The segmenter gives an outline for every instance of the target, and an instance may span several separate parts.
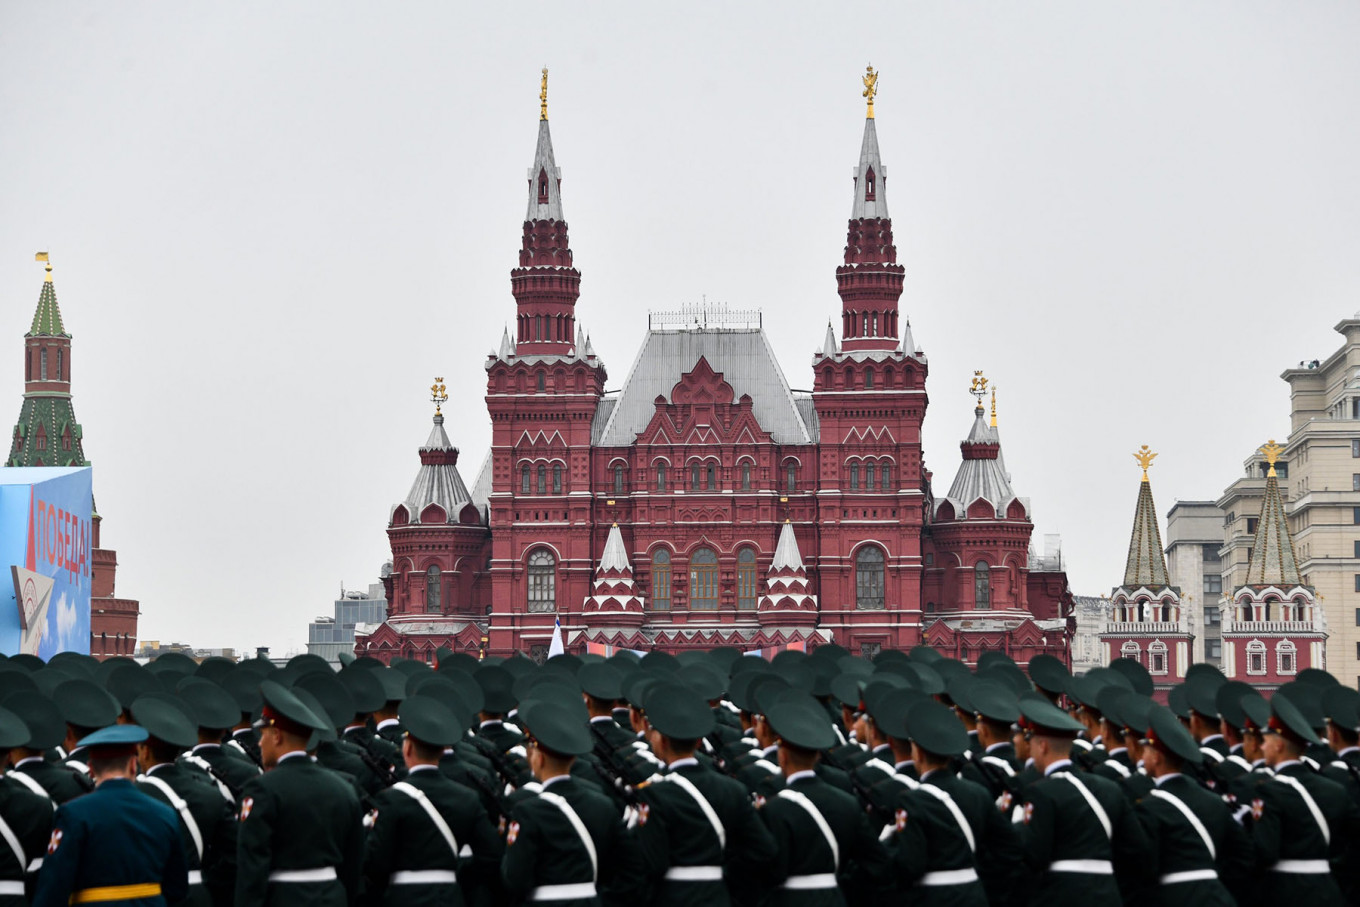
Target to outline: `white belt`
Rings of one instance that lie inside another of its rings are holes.
[[[1165,874],[1159,877],[1159,883],[1165,885],[1197,881],[1214,881],[1219,878],[1218,873],[1212,869],[1203,869]]]
[[[1111,861],[1090,859],[1074,859],[1070,860],[1059,860],[1051,862],[1048,867],[1048,871],[1108,875],[1113,875],[1113,867]]]
[[[675,881],[723,881],[723,867],[714,865],[699,865],[697,866],[674,866],[669,868],[664,875],[666,880]]]
[[[389,883],[394,885],[409,884],[455,884],[457,880],[455,870],[404,870],[392,873],[389,879]]]
[[[328,866],[313,869],[293,870],[277,870],[270,873],[267,881],[285,883],[306,883],[336,880],[338,876],[335,867]]]
[[[1282,859],[1269,867],[1269,871],[1296,874],[1328,874],[1331,870],[1329,862],[1323,859],[1305,860]]]
[[[927,872],[918,881],[919,885],[932,887],[964,884],[978,881],[979,877],[975,869],[970,867],[963,869]]]
[[[25,892],[24,882],[20,881],[0,881],[0,895],[12,895],[23,896]]]
[[[593,898],[597,896],[597,891],[593,882],[554,884],[537,886],[533,891],[532,900],[540,901],[571,900]]]
[[[821,873],[819,874],[797,875],[789,876],[780,887],[784,890],[810,890],[831,889],[839,887],[834,873]]]
[[[203,883],[201,870],[190,870],[187,874],[188,885],[200,885]]]

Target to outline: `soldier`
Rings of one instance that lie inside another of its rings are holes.
[[[1032,658],[1028,666],[1029,676],[1035,687],[1049,702],[1057,707],[1061,707],[1063,695],[1072,676],[1066,664],[1056,657],[1046,654],[1040,654]]]
[[[132,782],[136,772],[136,745],[148,739],[146,730],[134,725],[115,725],[74,742],[87,758],[96,786],[94,791],[59,807],[32,902],[35,907],[65,907],[69,904],[109,901],[167,903],[179,903],[188,895],[188,878],[179,820],[174,810],[138,791]]]
[[[1020,700],[1021,727],[1028,740],[1034,764],[1043,777],[1027,786],[1021,833],[1031,868],[1040,875],[1028,891],[1030,904],[1061,905],[1095,902],[1118,903],[1122,897],[1126,904],[1147,881],[1143,863],[1148,852],[1148,841],[1122,789],[1112,781],[1087,773],[1078,775],[1071,759],[1073,742],[1083,725],[1047,703],[1028,698]]]
[[[1360,813],[1344,788],[1308,769],[1300,759],[1306,747],[1320,743],[1308,721],[1286,697],[1277,694],[1270,702],[1271,715],[1264,731],[1263,756],[1274,774],[1256,785],[1251,803],[1253,852],[1256,862],[1263,870],[1260,885],[1261,903],[1294,903],[1325,906],[1345,903],[1329,857],[1341,857],[1360,834]]]
[[[214,784],[205,784],[194,767],[176,765],[176,759],[197,740],[197,730],[182,710],[164,693],[149,693],[131,703],[129,714],[135,723],[146,729],[149,737],[137,746],[138,761],[143,772],[135,781],[139,790],[175,809],[180,821],[188,868],[189,895],[184,903],[193,907],[207,907],[215,903],[228,903],[233,893],[236,838],[236,813]]]
[[[1243,730],[1245,717],[1240,703],[1243,695],[1250,694],[1256,695],[1255,690],[1245,683],[1231,681],[1220,686],[1215,693],[1215,704],[1219,719],[1219,729],[1227,748],[1227,753],[1217,769],[1218,776],[1230,788],[1233,781],[1252,770],[1252,765],[1244,756],[1244,739]]]
[[[329,720],[318,717],[289,690],[272,680],[261,683],[262,711],[258,725],[260,750],[267,772],[246,785],[241,803],[238,839],[236,901],[239,905],[268,905],[272,907],[300,907],[346,903],[357,895],[362,851],[362,812],[353,786],[310,760],[305,749],[313,731],[325,731]]]
[[[28,741],[12,750],[10,756],[13,766],[8,775],[33,792],[46,795],[56,804],[62,804],[91,791],[94,785],[87,773],[80,773],[60,762],[47,761],[46,753],[59,746],[65,738],[66,726],[55,704],[38,692],[14,692],[3,700],[3,707],[13,711],[27,726],[30,733]]]
[[[913,759],[922,780],[914,788],[902,788],[894,805],[894,833],[889,839],[899,877],[905,885],[914,885],[911,903],[986,906],[991,898],[1000,903],[1015,889],[1024,865],[1023,854],[1008,819],[998,811],[986,787],[959,778],[950,770],[951,760],[964,754],[969,743],[966,733],[946,706],[928,700],[912,705],[903,722],[910,733]]]
[[[117,700],[111,695],[92,681],[83,679],[72,679],[59,684],[53,691],[52,699],[67,726],[64,747],[66,751],[65,763],[80,774],[89,774],[85,751],[78,741],[118,721],[122,710]]]
[[[594,749],[584,705],[575,710],[560,702],[529,700],[522,704],[518,716],[525,726],[531,769],[543,787],[538,796],[522,800],[513,807],[501,869],[502,880],[513,905],[526,900],[561,902],[566,907],[599,904],[602,899],[618,902],[637,896],[641,878],[638,848],[608,797],[571,777],[574,760]]]
[[[14,778],[5,778],[0,784],[0,835],[6,846],[0,848],[0,906],[15,907],[28,904],[25,898],[25,881],[42,866],[45,846],[50,838],[53,820],[53,803],[44,791],[35,792]],[[30,731],[13,711],[0,707],[0,764],[7,763],[12,749],[29,744]]]
[[[1158,879],[1158,902],[1169,907],[1233,907],[1237,902],[1227,886],[1231,884],[1243,895],[1251,888],[1246,884],[1251,871],[1250,844],[1222,800],[1180,771],[1185,764],[1199,763],[1205,758],[1195,740],[1169,709],[1155,705],[1150,712],[1143,761],[1157,787],[1137,803],[1136,813],[1150,840]]]
[[[238,719],[232,726],[229,737],[224,744],[226,750],[250,761],[258,768],[264,768],[257,737],[253,724],[255,712],[261,708],[260,686],[261,678],[256,672],[239,667],[222,678],[221,685],[237,703]]]
[[[857,799],[823,781],[815,771],[821,751],[838,742],[825,709],[808,694],[787,689],[764,711],[766,719],[777,739],[779,764],[787,785],[765,801],[760,813],[777,841],[777,855],[766,871],[768,880],[777,887],[770,893],[773,906],[813,907],[856,902],[889,880],[892,868]]]
[[[478,716],[479,722],[476,734],[502,753],[525,742],[519,730],[505,721],[507,714],[516,708],[516,698],[513,691],[515,678],[507,669],[494,665],[478,668],[473,676],[484,692],[484,705]]]
[[[712,732],[716,721],[712,708],[693,689],[664,679],[648,689],[647,710],[651,726],[648,734],[653,752],[667,764],[668,773],[640,787],[637,828],[645,874],[655,882],[658,902],[666,907],[709,904],[724,907],[733,900],[751,900],[749,891],[730,898],[728,890],[748,884],[775,856],[775,841],[752,805],[743,784],[704,767],[694,756],[698,742]]]
[[[398,778],[403,777],[404,767],[401,761],[401,747],[376,734],[370,723],[376,726],[375,715],[383,711],[388,701],[382,682],[374,669],[360,666],[343,669],[337,676],[351,695],[356,713],[342,731],[341,739],[363,749],[380,765],[392,766],[392,770],[386,773]]]
[[[622,697],[622,675],[613,667],[601,663],[583,665],[577,675],[589,716],[590,728],[597,741],[596,749],[603,747],[613,750],[632,745],[636,739],[634,735],[620,726],[613,716],[613,708],[615,701]]]
[[[1341,784],[1360,802],[1360,734],[1356,731],[1360,723],[1360,691],[1336,685],[1325,689],[1322,694],[1322,703],[1327,720],[1326,726],[1327,742],[1337,756],[1323,768],[1324,776]]]
[[[969,690],[975,717],[980,753],[964,765],[960,772],[960,777],[981,785],[988,790],[994,801],[1000,801],[997,805],[1007,811],[1020,790],[1017,777],[1020,766],[1012,739],[1012,724],[1020,717],[1014,694],[1000,684],[989,680],[978,680]]]
[[[364,865],[364,905],[408,905],[412,907],[460,907],[465,901],[464,894],[496,881],[504,845],[490,823],[476,793],[450,781],[439,771],[442,752],[460,739],[466,722],[437,700],[420,694],[402,702],[398,718],[406,729],[402,758],[409,771],[405,779],[376,795],[377,810]],[[460,853],[466,848],[472,858],[459,870]]]
[[[182,757],[183,761],[206,773],[226,787],[233,805],[239,802],[242,790],[246,783],[260,775],[260,768],[244,754],[223,744],[227,730],[237,721],[238,715],[236,702],[222,687],[211,681],[195,678],[185,678],[178,683],[179,694],[192,711],[199,726],[196,733],[197,743]]]

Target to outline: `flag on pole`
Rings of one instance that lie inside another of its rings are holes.
[[[548,652],[548,657],[564,654],[564,646],[562,630],[560,624],[560,619],[555,619],[555,625]]]

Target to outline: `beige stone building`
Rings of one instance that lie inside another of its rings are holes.
[[[1167,514],[1165,555],[1170,584],[1181,589],[1182,606],[1190,621],[1193,643],[1193,661],[1219,665],[1221,656],[1220,612],[1223,589],[1220,553],[1225,539],[1224,514],[1213,501],[1177,501]]]

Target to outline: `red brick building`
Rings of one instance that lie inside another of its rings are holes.
[[[990,425],[980,402],[949,494],[937,498],[921,447],[928,364],[898,306],[904,283],[887,206],[887,179],[870,108],[858,160],[843,263],[838,269],[840,341],[830,323],[812,362],[811,392],[792,390],[756,314],[704,308],[650,315],[647,338],[618,390],[606,392],[607,368],[576,317],[581,275],[573,260],[545,107],[539,126],[518,264],[510,273],[516,328],[487,359],[486,405],[493,427],[491,448],[470,490],[457,469],[458,456],[438,414],[409,494],[392,509],[388,530],[393,557],[387,622],[358,632],[357,654],[430,658],[437,647],[504,654],[517,649],[541,655],[560,620],[568,652],[603,646],[667,650],[728,645],[749,649],[836,642],[858,653],[928,642],[972,662],[985,649],[1007,650],[1021,664],[1040,651],[1066,657],[1071,598],[1064,573],[1030,569],[1030,505],[1012,491],[993,415]]]
[[[74,416],[71,392],[72,336],[66,332],[56,297],[49,263],[30,331],[25,335],[24,396],[20,415],[15,427],[7,467],[88,466],[83,450],[83,431]],[[131,656],[136,647],[139,602],[115,595],[117,552],[100,547],[102,517],[96,512],[93,516],[93,548],[91,618],[91,654],[100,658],[116,655]]]

